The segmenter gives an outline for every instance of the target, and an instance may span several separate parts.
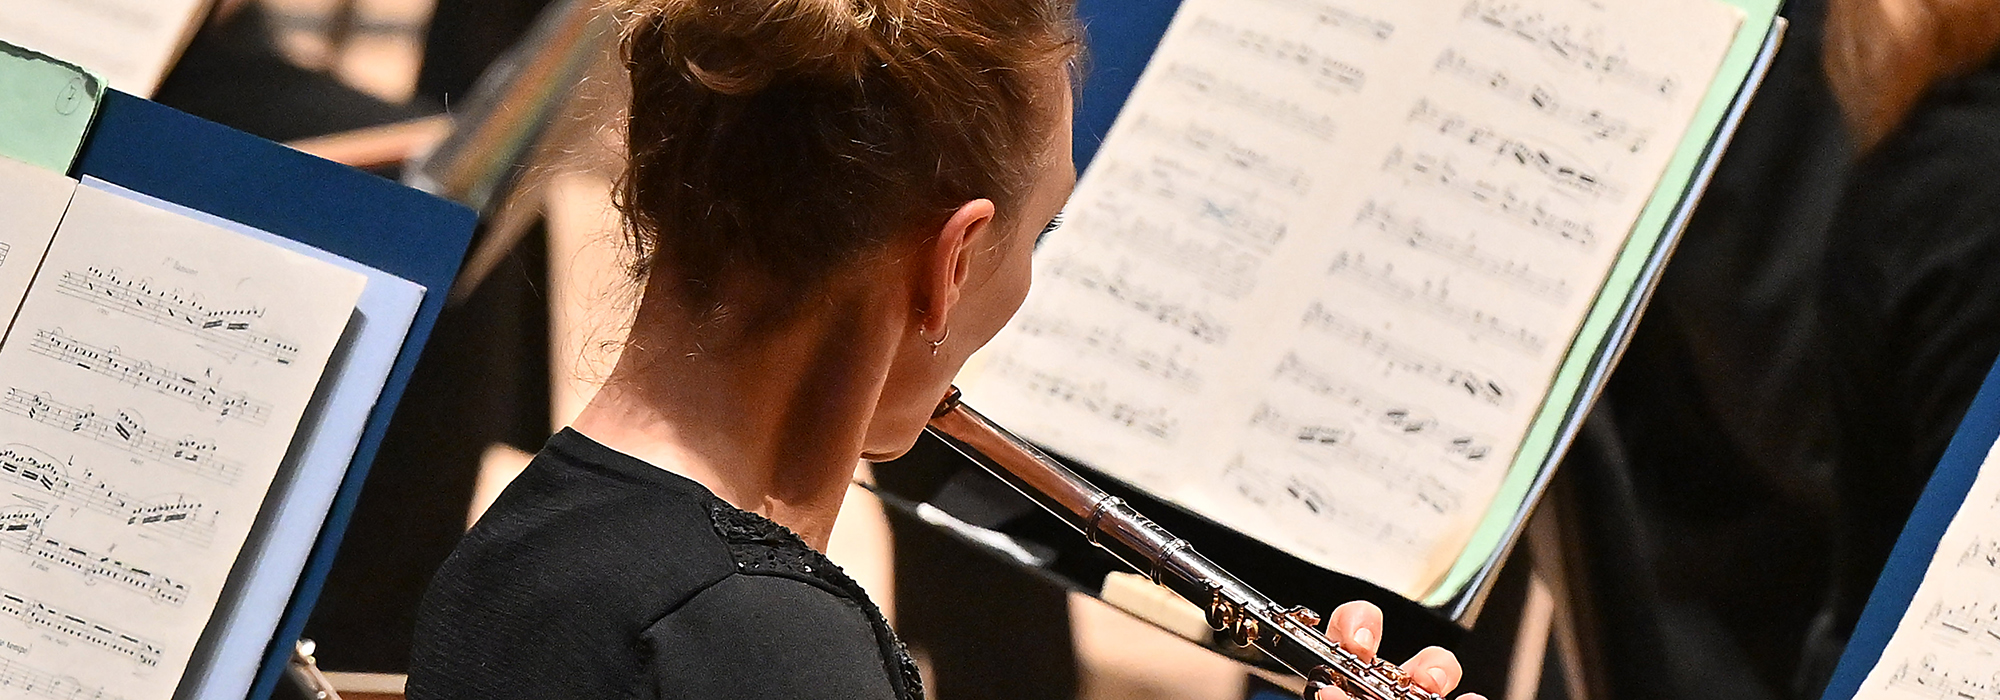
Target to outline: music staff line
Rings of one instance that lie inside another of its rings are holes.
[[[1423,185],[1455,195],[1461,200],[1525,226],[1529,230],[1588,249],[1598,242],[1598,233],[1590,222],[1556,213],[1545,200],[1532,201],[1520,195],[1513,186],[1462,174],[1452,158],[1397,147],[1384,160],[1383,171],[1401,176],[1407,183]]]
[[[1278,158],[1254,147],[1243,145],[1225,132],[1192,122],[1177,126],[1164,123],[1157,117],[1142,113],[1132,121],[1131,130],[1133,134],[1242,174],[1296,196],[1303,196],[1310,190],[1312,179],[1303,168],[1277,162]],[[1203,168],[1200,172],[1213,172],[1212,168]]]
[[[1889,686],[1919,696],[1955,700],[2000,700],[2000,681],[1993,680],[1990,675],[1982,681],[1977,671],[1956,673],[1938,668],[1934,656],[1926,656],[1918,662],[1918,667],[1913,669],[1910,661],[1906,660],[1887,682]]]
[[[1276,4],[1304,11],[1310,15],[1316,25],[1347,31],[1380,42],[1385,41],[1392,37],[1396,29],[1394,23],[1374,17],[1348,7],[1318,0],[1263,0],[1268,4]]]
[[[1388,399],[1336,378],[1329,372],[1306,361],[1295,352],[1287,352],[1272,374],[1272,378],[1311,394],[1351,408],[1369,420],[1375,421],[1391,432],[1421,443],[1428,443],[1448,458],[1441,462],[1465,469],[1471,465],[1483,463],[1495,454],[1489,438],[1444,422],[1407,403]]]
[[[245,355],[289,365],[297,358],[300,348],[290,341],[258,331],[255,324],[264,316],[261,308],[210,309],[200,298],[180,292],[154,289],[147,280],[126,279],[116,272],[92,267],[82,271],[64,271],[57,283],[59,293],[96,305],[106,310],[123,314],[196,337],[203,349],[229,360]]]
[[[1463,238],[1450,237],[1431,228],[1419,217],[1404,217],[1391,205],[1370,198],[1356,215],[1355,224],[1386,234],[1410,248],[1428,253],[1455,266],[1484,276],[1548,302],[1559,303],[1568,299],[1572,291],[1567,281],[1537,272],[1533,265],[1490,252],[1478,246],[1470,236]]]
[[[29,349],[35,353],[139,388],[143,388],[216,414],[219,419],[234,419],[258,426],[266,425],[271,412],[270,404],[251,398],[247,392],[223,390],[220,386],[220,380],[211,376],[196,377],[126,354],[116,347],[101,347],[86,343],[65,334],[61,328],[37,331]]]
[[[173,439],[152,436],[135,410],[120,408],[113,417],[101,414],[91,407],[76,407],[57,401],[45,393],[34,393],[10,386],[4,398],[0,398],[0,411],[24,417],[54,428],[87,437],[97,442],[225,484],[234,484],[244,470],[240,464],[217,455],[218,449],[213,442],[190,436]]]
[[[148,533],[155,533],[204,548],[213,542],[215,524],[212,517],[203,517],[205,509],[201,503],[188,501],[184,496],[175,495],[170,501],[160,498],[144,499],[119,491],[86,470],[76,475],[72,464],[59,461],[52,456],[28,446],[16,443],[0,446],[0,478],[19,487],[34,489],[33,494],[123,520],[126,525]]]
[[[1538,356],[1547,348],[1548,342],[1544,336],[1484,310],[1458,303],[1452,296],[1449,277],[1423,278],[1413,282],[1398,274],[1393,263],[1372,263],[1363,252],[1341,251],[1327,270],[1330,276],[1346,278],[1386,300],[1423,313],[1475,337],[1492,339],[1504,347],[1532,356]]]
[[[1105,381],[1084,382],[1041,369],[1024,365],[1007,357],[995,361],[992,367],[996,374],[1020,379],[1023,387],[1030,393],[1080,409],[1099,418],[1137,430],[1140,436],[1163,442],[1172,440],[1179,434],[1179,423],[1164,406],[1145,406],[1112,396]]]
[[[1204,382],[1201,374],[1180,356],[1178,348],[1163,352],[1157,349],[1129,344],[1121,332],[1104,326],[1076,324],[1067,319],[1027,315],[1016,320],[1019,331],[1025,335],[1062,341],[1069,345],[1115,361],[1119,365],[1167,382],[1184,391],[1191,393],[1199,390]]]
[[[1941,601],[1934,603],[1924,620],[1924,626],[1936,630],[1940,633],[1970,643],[1987,646],[1996,652],[2000,652],[2000,599],[1990,602],[1978,601],[1948,605]]]
[[[1331,116],[1304,106],[1290,99],[1273,96],[1198,67],[1182,63],[1169,64],[1164,74],[1167,83],[1209,98],[1217,106],[1232,109],[1258,120],[1267,122],[1324,143],[1331,142],[1337,131],[1336,122]]]
[[[101,686],[89,686],[74,677],[52,673],[14,659],[0,657],[0,690],[14,689],[51,700],[123,700],[122,696],[111,694]]]
[[[152,668],[160,663],[164,650],[155,643],[47,605],[35,599],[0,588],[0,615],[12,616],[31,629],[38,628],[53,632],[127,658],[143,667]]]
[[[1145,208],[1115,208],[1100,203],[1100,207],[1074,216],[1070,220],[1080,231],[1086,226],[1119,243],[1134,255],[1153,260],[1186,273],[1197,281],[1202,289],[1234,301],[1247,296],[1256,286],[1265,256],[1228,241],[1209,236],[1189,235],[1179,221],[1172,218],[1157,220],[1144,213]]]
[[[1121,272],[1107,272],[1093,264],[1067,259],[1057,259],[1047,265],[1049,276],[1101,294],[1116,303],[1162,324],[1185,333],[1194,339],[1208,345],[1220,345],[1227,341],[1232,329],[1213,315],[1181,302],[1170,300],[1165,293],[1133,281]]]
[[[1369,542],[1385,548],[1413,548],[1421,545],[1421,539],[1412,528],[1393,518],[1387,518],[1328,494],[1322,486],[1310,482],[1295,472],[1274,470],[1254,465],[1240,452],[1225,463],[1221,476],[1222,482],[1233,487],[1237,494],[1265,511],[1281,511],[1285,506],[1303,510],[1308,517],[1342,527],[1357,536],[1349,539]]]
[[[1198,169],[1164,156],[1156,156],[1148,164],[1137,166],[1119,161],[1108,161],[1101,176],[1121,185],[1124,191],[1114,202],[1130,197],[1141,197],[1152,200],[1153,208],[1179,213],[1178,219],[1219,234],[1259,254],[1269,254],[1286,235],[1288,227],[1280,215],[1285,206],[1261,202],[1260,190],[1245,191],[1228,183],[1217,182]]]
[[[2000,573],[2000,536],[1989,537],[1981,536],[1975,538],[1962,555],[1958,563],[1959,567],[1970,567],[1990,569],[1995,573]]]
[[[1622,196],[1624,188],[1578,162],[1573,156],[1557,152],[1554,148],[1530,143],[1524,139],[1506,134],[1492,127],[1474,123],[1462,114],[1439,107],[1426,98],[1420,98],[1407,117],[1408,123],[1433,131],[1440,136],[1477,152],[1490,154],[1502,162],[1511,162],[1544,178],[1552,185],[1594,199],[1616,199]]]
[[[20,553],[30,558],[68,570],[80,576],[88,583],[101,580],[123,589],[139,594],[161,604],[178,607],[186,601],[188,588],[168,577],[53,538],[46,534],[48,514],[31,511],[18,511],[0,514],[0,548]]]
[[[1309,305],[1302,319],[1301,327],[1319,332],[1375,356],[1382,361],[1388,370],[1420,376],[1480,402],[1497,407],[1510,404],[1514,398],[1511,390],[1497,378],[1485,372],[1457,367],[1438,358],[1383,337],[1358,323],[1326,308],[1322,302],[1316,300]]]
[[[1366,88],[1367,72],[1354,65],[1335,58],[1306,43],[1278,38],[1256,30],[1240,27],[1206,16],[1199,16],[1193,25],[1196,35],[1264,62],[1295,71],[1310,79],[1315,88],[1333,95],[1355,94]]]
[[[1616,144],[1636,154],[1650,142],[1651,131],[1634,127],[1628,120],[1607,114],[1606,110],[1573,104],[1552,87],[1540,82],[1531,83],[1518,78],[1501,68],[1487,66],[1465,56],[1456,50],[1446,48],[1434,64],[1435,71],[1487,91],[1506,100],[1532,109],[1576,129],[1585,139]]]
[[[1605,49],[1590,30],[1583,29],[1512,0],[1469,0],[1462,15],[1465,20],[1529,44],[1560,63],[1660,97],[1671,97],[1680,87],[1675,77],[1638,67],[1624,51]]]
[[[1357,445],[1357,434],[1352,430],[1294,418],[1265,402],[1258,405],[1249,421],[1249,426],[1299,449],[1297,453],[1312,461],[1325,465],[1335,465],[1376,480],[1393,491],[1408,494],[1417,505],[1439,514],[1456,511],[1463,499],[1459,492],[1430,474],[1424,474]],[[1327,452],[1338,456],[1329,461],[1322,458]]]

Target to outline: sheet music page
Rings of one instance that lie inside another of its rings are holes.
[[[1415,598],[1442,576],[1489,505],[1572,339],[1743,20],[1738,9],[1710,0],[1424,0],[1187,0],[1066,210],[1067,224],[1038,250],[1033,292],[1014,324],[991,344],[966,387],[968,402],[1028,437],[1308,560]]]
[[[112,87],[143,97],[151,96],[194,31],[196,22],[210,5],[207,0],[0,0],[0,39],[82,66],[104,78]]]
[[[21,303],[78,183],[61,174],[0,156],[0,339],[4,339],[8,325]]]
[[[1986,458],[1968,494],[1940,540],[1927,572],[1889,643],[1855,696],[1857,700],[1884,700],[1915,697],[1990,700],[2000,697],[2000,444]]]
[[[0,465],[9,486],[0,493],[0,697],[170,699],[334,347],[341,336],[365,281],[359,274],[100,190],[79,188],[0,356]]]

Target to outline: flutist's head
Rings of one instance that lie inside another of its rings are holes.
[[[891,457],[909,449],[954,374],[1018,309],[1027,291],[1032,244],[1056,217],[1076,179],[1070,152],[1071,72],[1080,44],[1070,0],[782,0],[752,3],[717,0],[626,0],[620,12],[632,92],[626,132],[631,157],[619,194],[642,296],[631,333],[605,393],[578,423],[580,428],[615,412],[644,414],[681,444],[682,458],[819,460],[836,443],[847,459]]]

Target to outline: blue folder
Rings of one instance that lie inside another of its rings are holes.
[[[2000,363],[1989,372],[1907,522],[1866,605],[1822,700],[1846,700],[1855,696],[1891,640],[1926,575],[1940,541],[1970,491],[1991,448],[2000,438]]]
[[[417,283],[433,291],[424,298],[377,405],[370,414],[354,458],[264,660],[249,697],[268,698],[321,590],[381,441],[462,262],[477,220],[469,209],[376,177],[114,90],[105,96],[96,123],[71,175],[92,176],[150,196],[290,238]]]

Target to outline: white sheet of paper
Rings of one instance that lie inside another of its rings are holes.
[[[77,182],[63,175],[0,156],[0,340],[5,338],[8,325],[17,311],[77,186]]]
[[[80,188],[0,354],[0,463],[13,477],[0,502],[0,645],[9,669],[25,678],[70,679],[81,698],[170,699],[283,458],[366,281],[359,274],[100,190]],[[45,694],[24,684],[0,687],[0,698],[28,698]]]
[[[176,697],[239,700],[247,695],[267,647],[294,590],[376,404],[427,290],[421,285],[303,243],[88,177],[82,184],[304,255],[367,276],[367,286],[356,303],[355,316],[327,369],[318,394],[271,489],[266,506],[229,579],[234,595],[219,605]]]
[[[1924,578],[1891,639],[1856,695],[1856,700],[1893,700],[1901,698],[1961,698],[1982,699],[2000,697],[2000,444],[1988,454],[1970,490],[1940,541]]]
[[[1491,501],[1554,373],[1741,23],[1741,11],[1711,0],[1470,0],[1186,0],[1065,212],[1067,223],[1037,252],[1034,288],[1014,324],[991,344],[963,385],[969,402],[1021,434],[1306,559],[1415,598],[1444,574]]]
[[[190,36],[211,0],[0,0],[0,39],[79,65],[105,79],[112,87],[143,97],[151,96]]]

